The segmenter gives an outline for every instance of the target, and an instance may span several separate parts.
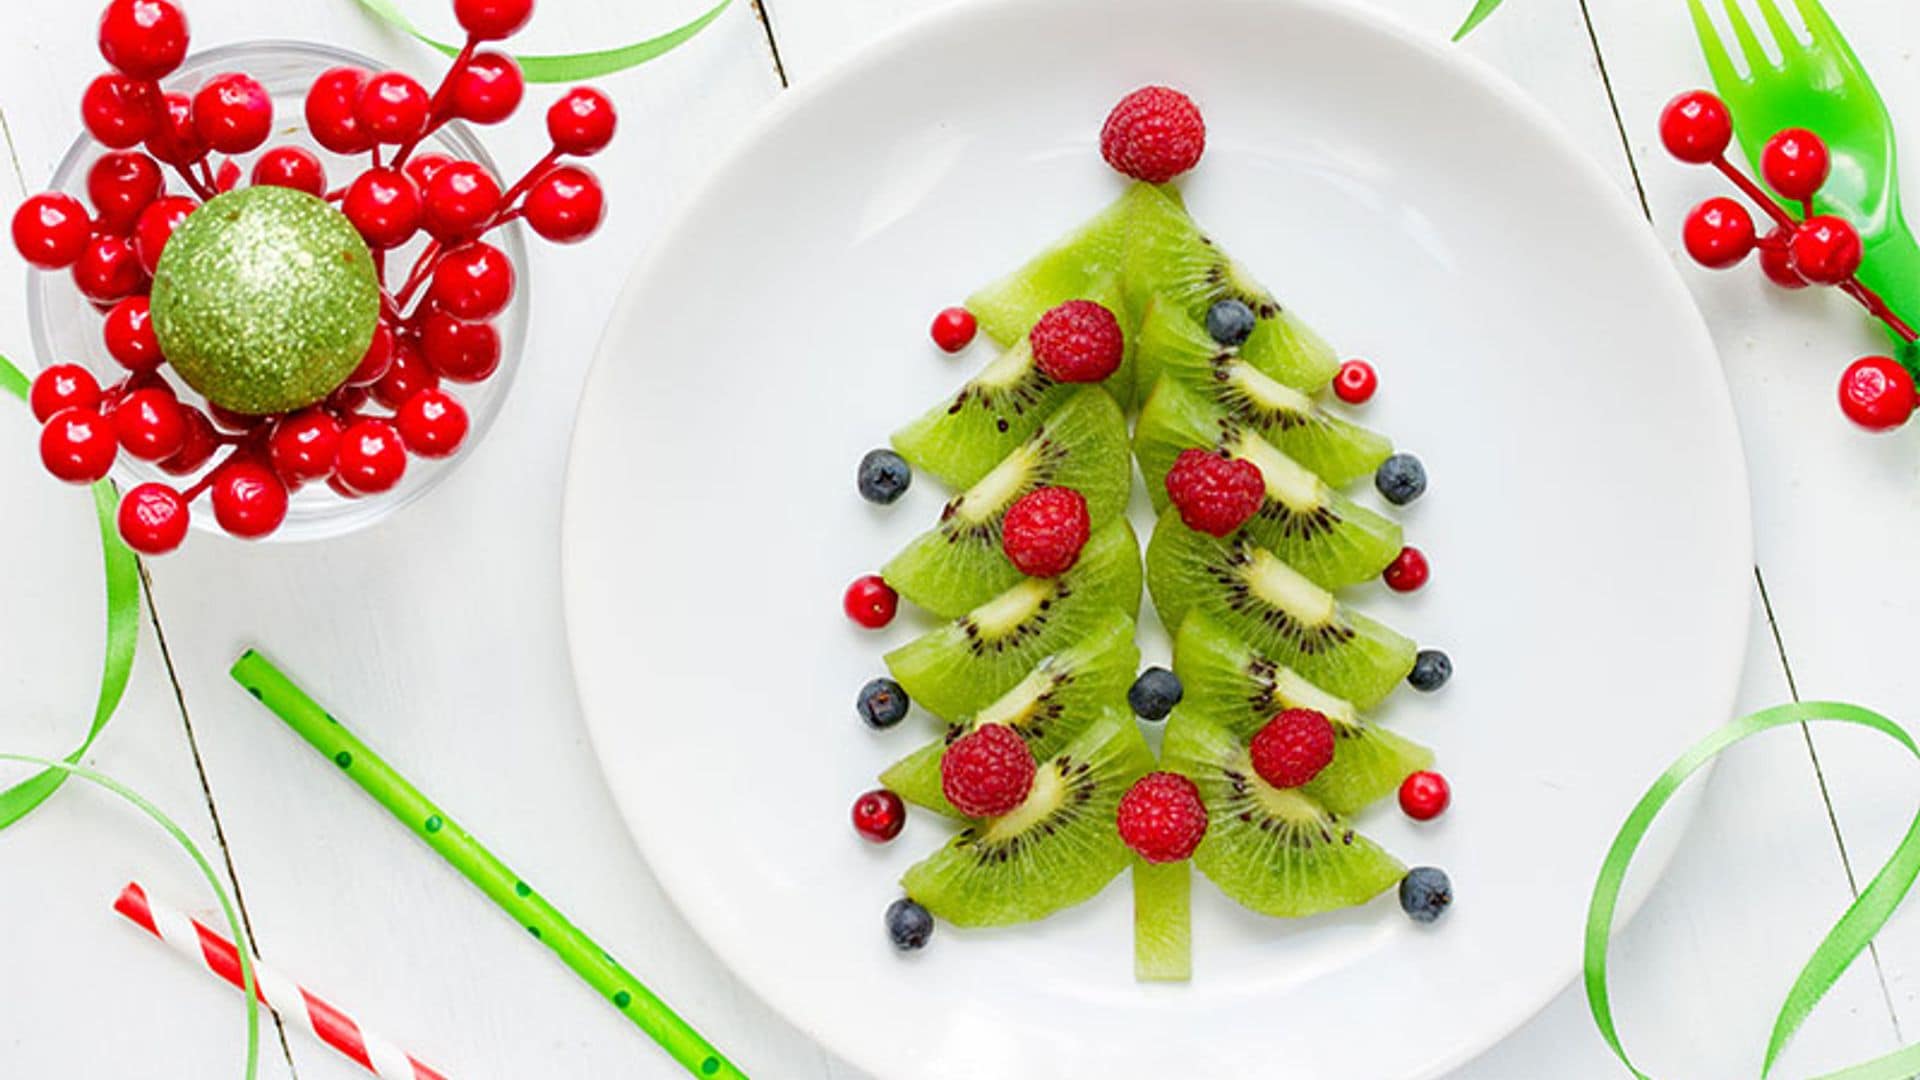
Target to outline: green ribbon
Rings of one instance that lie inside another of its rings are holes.
[[[732,0],[722,0],[712,8],[686,24],[659,36],[621,47],[574,54],[531,56],[514,56],[526,80],[533,83],[562,83],[597,78],[630,69],[667,53],[695,36],[727,9]],[[356,0],[360,5],[375,16],[449,57],[459,55],[459,47],[433,38],[420,29],[390,0]]]
[[[1920,748],[1906,731],[1884,716],[1863,707],[1837,702],[1807,702],[1781,705],[1732,721],[1692,746],[1669,767],[1638,802],[1617,835],[1603,863],[1590,904],[1585,933],[1585,984],[1590,1010],[1606,1044],[1636,1078],[1649,1080],[1627,1056],[1616,1030],[1607,988],[1607,957],[1619,893],[1634,854],[1655,818],[1691,775],[1721,753],[1752,736],[1783,726],[1816,722],[1842,723],[1880,731],[1920,759]],[[1769,1076],[1781,1051],[1839,977],[1864,950],[1908,894],[1920,872],[1920,815],[1919,811],[1897,848],[1830,930],[1798,974],[1776,1016],[1760,1076]],[[1824,1076],[1815,1080],[1906,1080],[1920,1071],[1920,1043]]]

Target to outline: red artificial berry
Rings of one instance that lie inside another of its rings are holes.
[[[122,237],[102,234],[91,237],[71,269],[77,288],[89,299],[102,304],[112,303],[140,291],[146,285],[146,274],[132,244]]]
[[[389,409],[397,410],[418,393],[438,387],[439,376],[431,366],[426,363],[414,345],[404,341],[396,344],[387,371],[370,388],[374,399]]]
[[[394,423],[408,449],[423,458],[443,458],[456,453],[467,434],[469,425],[467,411],[453,397],[438,389],[427,389],[413,395],[396,412]]]
[[[937,314],[931,325],[931,336],[938,347],[948,353],[957,353],[966,347],[977,334],[977,322],[975,316],[964,307],[956,306],[944,309]]]
[[[158,461],[168,458],[181,449],[185,442],[187,422],[180,405],[171,392],[156,387],[134,390],[118,402],[112,413],[112,422],[120,444],[130,455],[143,460]]]
[[[1024,495],[1009,507],[1003,518],[1002,545],[1009,560],[1021,573],[1036,577],[1052,577],[1066,572],[1075,564],[1090,535],[1090,517],[1086,500],[1079,492],[1067,487],[1040,487]]]
[[[121,300],[107,314],[103,328],[103,336],[107,350],[120,365],[136,373],[153,371],[163,363],[164,359],[151,316],[150,299],[144,295],[134,295]]]
[[[331,413],[319,408],[310,408],[290,415],[276,424],[267,444],[268,454],[275,471],[286,480],[298,482],[321,478],[332,472],[343,429],[341,424]]]
[[[56,414],[68,408],[94,409],[101,401],[101,389],[96,379],[87,369],[75,364],[57,364],[42,370],[32,382],[29,395],[30,408],[35,420],[44,424]]]
[[[549,108],[547,115],[548,132],[555,149],[562,153],[577,156],[590,156],[600,151],[612,140],[616,126],[616,113],[611,100],[603,93],[590,87],[573,87]]]
[[[366,170],[348,188],[341,206],[342,211],[372,247],[382,249],[393,248],[405,243],[418,230],[423,213],[422,199],[413,182],[401,171],[384,167]]]
[[[222,430],[236,434],[248,434],[263,424],[270,418],[263,416],[235,412],[208,401],[206,408],[212,423]]]
[[[166,196],[155,200],[142,211],[133,229],[133,243],[141,267],[150,275],[156,272],[164,248],[172,233],[199,205],[193,198],[185,196]]]
[[[304,106],[306,122],[314,138],[322,147],[337,154],[352,155],[364,152],[373,145],[373,138],[359,120],[359,105],[369,78],[367,71],[352,67],[340,67],[327,70],[317,77],[309,89]]]
[[[424,191],[440,169],[452,163],[454,159],[446,155],[435,152],[421,152],[410,157],[404,167],[404,171],[420,190]]]
[[[1309,709],[1288,709],[1273,717],[1252,738],[1250,752],[1254,771],[1272,787],[1287,789],[1302,786],[1317,777],[1332,760],[1335,752],[1335,732],[1325,714]]]
[[[550,241],[558,243],[574,243],[585,239],[598,229],[604,213],[604,194],[600,183],[592,172],[580,166],[566,165],[549,169],[528,193],[522,208],[524,219],[537,234]]]
[[[1187,95],[1164,86],[1147,86],[1129,93],[1117,103],[1105,121],[1100,138],[1102,157],[1115,169],[1128,176],[1151,183],[1164,183],[1196,166],[1205,148],[1205,123],[1196,105]]]
[[[190,521],[190,512],[187,502],[179,492],[166,484],[151,482],[135,486],[121,501],[117,516],[118,532],[129,547],[143,555],[161,555],[176,549],[185,539]]]
[[[1807,281],[1818,284],[1835,285],[1849,280],[1857,270],[1862,260],[1862,243],[1858,233],[1847,220],[1831,215],[1816,215],[1800,223],[1789,242],[1789,254],[1795,270]]]
[[[1407,816],[1418,821],[1429,821],[1446,811],[1450,803],[1450,786],[1441,774],[1429,771],[1411,773],[1402,783],[1398,792],[1399,805]]]
[[[1165,479],[1165,486],[1184,523],[1189,527],[1217,537],[1225,537],[1245,523],[1262,505],[1266,494],[1265,481],[1258,467],[1251,462],[1197,449],[1181,451]]]
[[[357,114],[361,126],[376,142],[395,144],[411,142],[426,133],[432,100],[425,88],[414,78],[402,72],[390,71],[375,75],[367,81],[357,106]]]
[[[159,197],[164,187],[164,181],[158,165],[147,155],[134,150],[103,154],[89,169],[87,181],[88,196],[96,211],[96,224],[102,231],[124,234],[130,230],[145,207]]]
[[[1799,289],[1812,284],[1794,269],[1789,249],[1791,232],[1788,226],[1778,225],[1757,244],[1760,265],[1766,276],[1775,284],[1786,289]]]
[[[1830,169],[1830,156],[1826,144],[1814,132],[1801,128],[1789,128],[1777,132],[1766,143],[1761,153],[1760,169],[1765,181],[1782,197],[1795,201],[1810,200],[1827,179]]]
[[[843,608],[848,617],[863,627],[876,630],[889,624],[897,611],[898,595],[879,575],[868,574],[855,579],[847,589],[843,598]]]
[[[1197,788],[1191,780],[1177,773],[1158,771],[1145,774],[1133,783],[1117,804],[1117,826],[1121,840],[1148,863],[1177,862],[1191,857],[1208,829],[1208,815]]]
[[[272,129],[273,107],[270,96],[262,84],[245,73],[226,73],[214,77],[203,84],[193,97],[192,116],[198,139],[214,151],[226,154],[248,153],[264,144]]]
[[[254,185],[286,187],[319,197],[326,193],[326,180],[324,167],[317,155],[301,147],[281,146],[269,150],[260,157],[253,167],[251,178]]]
[[[154,85],[114,71],[97,76],[83,92],[81,103],[83,124],[94,139],[110,149],[123,150],[139,145],[149,137],[154,128],[158,98]]]
[[[1411,592],[1423,586],[1429,578],[1430,568],[1427,559],[1419,549],[1406,545],[1384,571],[1382,577],[1388,587],[1397,592]]]
[[[1047,310],[1030,330],[1029,338],[1036,364],[1044,374],[1060,383],[1087,383],[1101,381],[1118,369],[1123,357],[1124,339],[1119,323],[1113,312],[1098,302],[1087,300],[1071,300]]]
[[[193,164],[205,157],[208,149],[201,140],[192,119],[192,100],[182,93],[168,93],[162,96],[162,109],[156,113],[155,126],[146,141],[146,148],[153,156],[166,163],[181,167]]]
[[[71,483],[90,483],[105,478],[119,452],[112,421],[94,408],[73,407],[57,412],[47,421],[40,438],[39,448],[43,465],[55,477]]]
[[[422,324],[421,351],[433,370],[451,381],[472,383],[484,380],[497,370],[502,357],[501,343],[497,330],[488,322],[460,320],[442,310],[428,312]]]
[[[343,431],[336,455],[334,477],[347,487],[360,494],[373,494],[389,490],[399,482],[405,472],[407,455],[399,435],[388,421],[375,418],[363,418],[352,423]]]
[[[357,366],[343,382],[349,386],[367,386],[376,382],[384,376],[391,365],[396,347],[395,335],[385,321],[376,324],[368,346]]]
[[[1867,356],[1853,362],[1845,371],[1839,385],[1839,399],[1844,414],[1861,427],[1874,431],[1885,431],[1901,426],[1910,418],[1916,407],[1916,391],[1914,381],[1906,369],[1892,358],[1885,356]]]
[[[457,20],[472,38],[483,40],[498,40],[512,35],[524,26],[532,14],[533,0],[454,0],[454,10]]]
[[[223,530],[238,538],[253,539],[270,534],[280,526],[286,515],[289,499],[287,487],[272,470],[250,458],[233,457],[214,470],[210,486],[210,494],[216,520]]]
[[[1375,394],[1378,384],[1377,374],[1371,365],[1360,359],[1351,359],[1341,364],[1333,382],[1334,393],[1341,401],[1355,405],[1365,403]]]
[[[351,422],[359,411],[371,397],[370,387],[343,385],[335,389],[321,404],[345,422]]]
[[[354,490],[343,483],[337,474],[327,478],[326,486],[338,496],[345,499],[358,499],[362,497],[361,493]]]
[[[1683,243],[1690,256],[1701,265],[1714,269],[1724,269],[1735,265],[1747,257],[1756,244],[1754,223],[1746,208],[1730,197],[1714,197],[1703,201],[1690,212],[1683,225]]]
[[[22,257],[31,265],[46,270],[60,269],[73,265],[86,247],[91,235],[91,224],[85,209],[77,199],[63,193],[49,192],[32,196],[23,201],[14,213],[11,224],[13,242]]]
[[[499,209],[502,193],[499,185],[485,168],[473,162],[457,161],[440,168],[424,190],[423,223],[428,232],[443,243],[450,243],[478,235]]]
[[[509,118],[519,106],[524,96],[525,82],[520,67],[510,56],[495,51],[479,51],[474,54],[467,64],[453,75],[449,92],[452,111],[456,117],[478,124],[495,124]]]
[[[111,0],[99,23],[98,42],[102,56],[114,67],[132,78],[150,81],[159,79],[171,73],[184,59],[189,43],[189,29],[184,13],[172,0]]]
[[[191,406],[182,406],[182,413],[186,423],[184,440],[180,449],[158,464],[162,470],[174,475],[186,475],[197,471],[210,459],[220,446],[218,435],[205,413]]]
[[[853,805],[851,815],[854,828],[861,837],[873,843],[885,843],[895,838],[904,827],[906,812],[905,805],[898,795],[886,789],[876,789],[862,794]]]
[[[1659,122],[1661,139],[1668,152],[1677,159],[1692,164],[1705,164],[1720,158],[1730,143],[1733,131],[1731,115],[1725,103],[1713,93],[1695,89],[1676,96],[1663,109]]]
[[[430,288],[433,299],[452,316],[468,320],[488,319],[502,311],[511,299],[514,287],[514,270],[504,252],[490,244],[475,241],[449,251],[434,269]]]
[[[1029,795],[1038,767],[1026,743],[1010,726],[988,722],[950,744],[939,759],[943,792],[954,807],[970,818],[999,817],[1017,808]]]

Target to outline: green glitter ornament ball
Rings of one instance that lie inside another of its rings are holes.
[[[380,287],[367,244],[345,216],[322,199],[288,188],[264,185],[239,189],[216,197],[187,216],[166,242],[151,286],[151,315],[163,355],[184,381],[216,405],[243,414],[279,413],[319,402],[349,377],[371,342],[380,311]]]

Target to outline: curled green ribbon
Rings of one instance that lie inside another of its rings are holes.
[[[1813,722],[1832,722],[1864,727],[1887,735],[1920,760],[1920,748],[1905,730],[1876,711],[1838,701],[1782,704],[1730,722],[1689,748],[1658,779],[1635,806],[1616,837],[1604,861],[1591,899],[1585,933],[1585,986],[1591,1012],[1606,1044],[1637,1079],[1650,1080],[1627,1056],[1615,1026],[1607,988],[1607,959],[1618,896],[1633,856],[1653,821],[1691,775],[1725,750],[1749,738],[1778,727]],[[1797,976],[1776,1016],[1760,1075],[1769,1076],[1781,1051],[1839,977],[1864,950],[1909,893],[1920,870],[1920,815],[1918,811],[1901,843],[1826,935]],[[1820,1080],[1905,1080],[1920,1072],[1920,1043],[1815,1079]]]
[[[732,0],[721,0],[718,4],[688,23],[659,36],[621,47],[574,54],[514,57],[527,81],[534,83],[562,83],[597,78],[630,69],[665,54],[695,36],[727,9]],[[420,29],[390,0],[356,0],[360,5],[375,16],[449,57],[458,55],[459,47],[433,38]]]

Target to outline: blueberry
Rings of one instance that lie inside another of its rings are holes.
[[[1408,682],[1416,689],[1423,692],[1432,692],[1441,688],[1450,678],[1453,672],[1451,660],[1447,654],[1437,649],[1422,649],[1417,655],[1414,667],[1408,676]]]
[[[862,688],[856,703],[856,710],[867,725],[877,730],[890,728],[900,722],[908,711],[910,699],[905,690],[894,680],[882,677],[873,679]]]
[[[861,460],[858,471],[858,485],[861,495],[870,502],[884,505],[894,503],[910,486],[913,474],[909,465],[899,454],[883,448],[870,451]]]
[[[1127,696],[1130,707],[1141,718],[1150,721],[1163,721],[1169,713],[1180,701],[1183,695],[1183,687],[1178,677],[1166,668],[1152,667],[1142,672],[1130,688]]]
[[[925,908],[913,900],[903,897],[890,904],[884,913],[888,935],[896,949],[904,952],[917,950],[925,946],[932,934],[934,927],[933,918]]]
[[[1387,500],[1396,505],[1406,505],[1419,497],[1426,490],[1427,478],[1424,467],[1418,458],[1409,453],[1399,453],[1391,456],[1379,467],[1375,479],[1376,487]]]
[[[1227,346],[1238,346],[1245,342],[1255,328],[1256,316],[1252,309],[1242,300],[1229,298],[1218,301],[1209,308],[1206,318],[1206,327],[1209,334],[1219,344]]]
[[[1433,867],[1416,867],[1408,872],[1399,885],[1398,893],[1401,906],[1410,918],[1419,923],[1431,923],[1437,920],[1453,901],[1453,895],[1450,880],[1444,871]]]

